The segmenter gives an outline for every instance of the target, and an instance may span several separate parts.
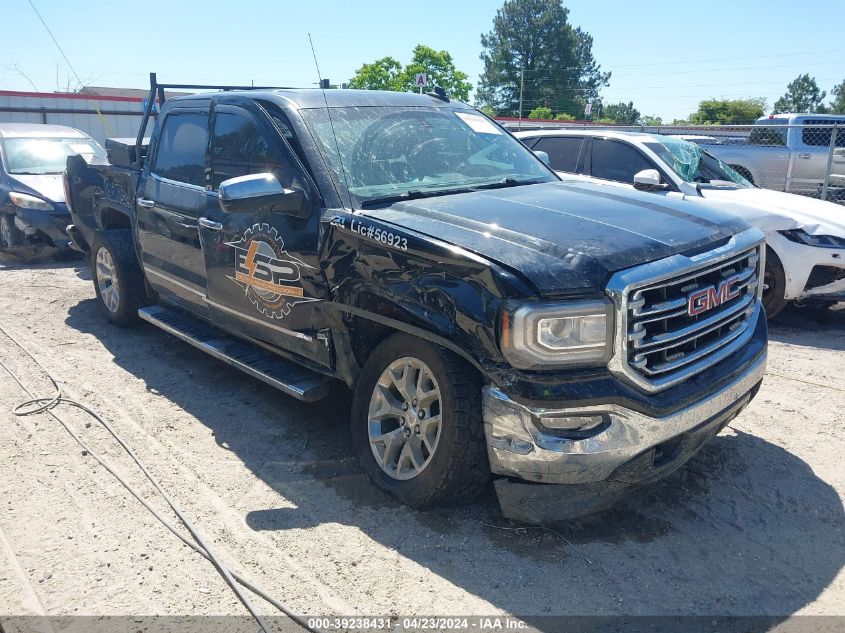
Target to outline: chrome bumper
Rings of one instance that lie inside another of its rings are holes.
[[[763,379],[767,359],[764,354],[730,384],[702,401],[664,417],[654,418],[618,405],[599,405],[576,408],[558,409],[530,408],[515,402],[497,388],[485,387],[483,394],[483,416],[490,464],[492,473],[534,482],[561,484],[587,484],[606,480],[614,471],[645,451],[704,424],[732,418],[748,403],[753,388]],[[604,419],[601,430],[594,435],[583,439],[565,439],[542,430],[543,419],[601,415]]]

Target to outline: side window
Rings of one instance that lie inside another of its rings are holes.
[[[636,173],[645,169],[653,169],[654,165],[634,148],[622,142],[595,138],[593,141],[591,162],[592,168],[591,172],[593,177],[631,184]]]
[[[277,173],[283,166],[251,119],[243,115],[222,111],[215,114],[214,129],[212,144],[212,188],[216,190],[222,181],[244,175],[268,172]]]
[[[150,169],[154,174],[168,179],[199,186],[205,186],[205,175],[204,170],[207,141],[207,115],[200,113],[173,113],[166,116],[158,141],[154,166]]]
[[[825,147],[829,147],[833,130],[830,120],[811,120],[807,119],[803,121],[804,127],[802,127],[802,143],[808,146]],[[837,131],[837,138],[835,142],[835,147],[845,147],[845,131],[840,127]]]
[[[550,160],[550,165],[554,170],[571,173],[576,173],[578,162],[583,144],[583,138],[579,137],[542,137],[532,149],[546,152],[549,156]]]
[[[303,167],[308,165],[304,152],[298,139],[294,133],[290,122],[285,114],[273,103],[262,100],[255,100],[265,111],[284,138],[290,146]]]

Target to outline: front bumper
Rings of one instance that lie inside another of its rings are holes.
[[[845,270],[845,249],[827,248],[798,244],[789,240],[778,232],[767,234],[767,242],[775,251],[782,262],[786,279],[785,298],[790,300],[815,299],[845,301],[845,278],[825,285],[807,287],[815,266],[821,266]]]
[[[35,236],[39,234],[47,238],[52,245],[60,249],[69,249],[70,241],[65,229],[71,222],[69,213],[63,210],[52,212],[29,209],[23,209],[14,207],[16,225],[28,236]]]
[[[483,416],[491,471],[507,478],[496,480],[496,491],[506,517],[533,523],[542,523],[590,514],[609,506],[633,488],[664,477],[687,461],[705,441],[720,431],[755,395],[765,373],[766,357],[765,352],[729,383],[702,400],[662,417],[655,417],[615,404],[556,409],[529,407],[515,402],[499,389],[486,386],[483,396]],[[602,416],[604,420],[593,435],[581,438],[564,438],[544,430],[543,419],[579,416]]]

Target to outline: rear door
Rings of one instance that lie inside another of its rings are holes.
[[[550,165],[555,171],[573,174],[581,173],[583,163],[585,142],[583,137],[571,136],[549,136],[547,137],[539,137],[531,149],[542,151],[549,155]]]
[[[831,137],[834,129],[832,120],[807,118],[801,121],[802,127],[793,129],[797,143],[792,175],[791,192],[798,193],[817,195],[822,184],[827,167],[830,150]],[[835,147],[845,147],[845,124],[840,124],[835,142]]]
[[[270,117],[268,112],[250,100],[225,96],[216,98],[212,116],[211,135],[210,195],[216,196],[221,182],[237,176],[270,172],[287,188],[306,191],[312,204],[310,217],[299,218],[277,212],[224,213],[218,205],[210,206],[200,221],[208,283],[208,303],[212,321],[221,327],[297,353],[325,365],[329,364],[327,343],[318,336],[325,325],[319,301],[327,298],[327,285],[320,269],[318,256],[319,196],[313,182],[284,137],[290,134],[290,127],[281,111]]]
[[[206,284],[205,265],[200,243],[198,219],[204,212],[208,202],[206,192],[206,158],[208,139],[208,109],[201,107],[174,107],[167,111],[160,125],[153,153],[140,181],[135,202],[142,261],[148,281],[164,298],[203,315],[208,314],[205,302]]]

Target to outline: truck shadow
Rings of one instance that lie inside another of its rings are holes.
[[[521,616],[542,631],[561,627],[547,615],[678,614],[788,616],[815,600],[835,578],[845,562],[845,514],[838,493],[797,456],[761,438],[730,428],[709,443],[685,468],[664,481],[637,492],[616,509],[587,519],[540,528],[527,528],[501,518],[492,490],[467,507],[427,512],[412,511],[375,488],[359,470],[352,455],[348,435],[348,400],[341,396],[309,406],[289,398],[147,325],[123,331],[103,323],[93,299],[71,307],[66,323],[81,332],[95,335],[114,357],[114,362],[211,429],[219,446],[233,453],[272,490],[260,499],[243,498],[236,502],[251,530],[286,531],[336,523],[356,527],[369,538],[498,609]],[[331,553],[339,567],[366,561],[373,553],[339,548]],[[773,621],[747,622],[743,630],[768,630]],[[384,568],[383,573],[393,579],[396,570]]]
[[[790,305],[774,319],[769,322],[769,336],[771,340],[807,347],[838,350],[845,350],[845,303],[840,303],[836,307],[821,310],[808,308],[800,308]]]

